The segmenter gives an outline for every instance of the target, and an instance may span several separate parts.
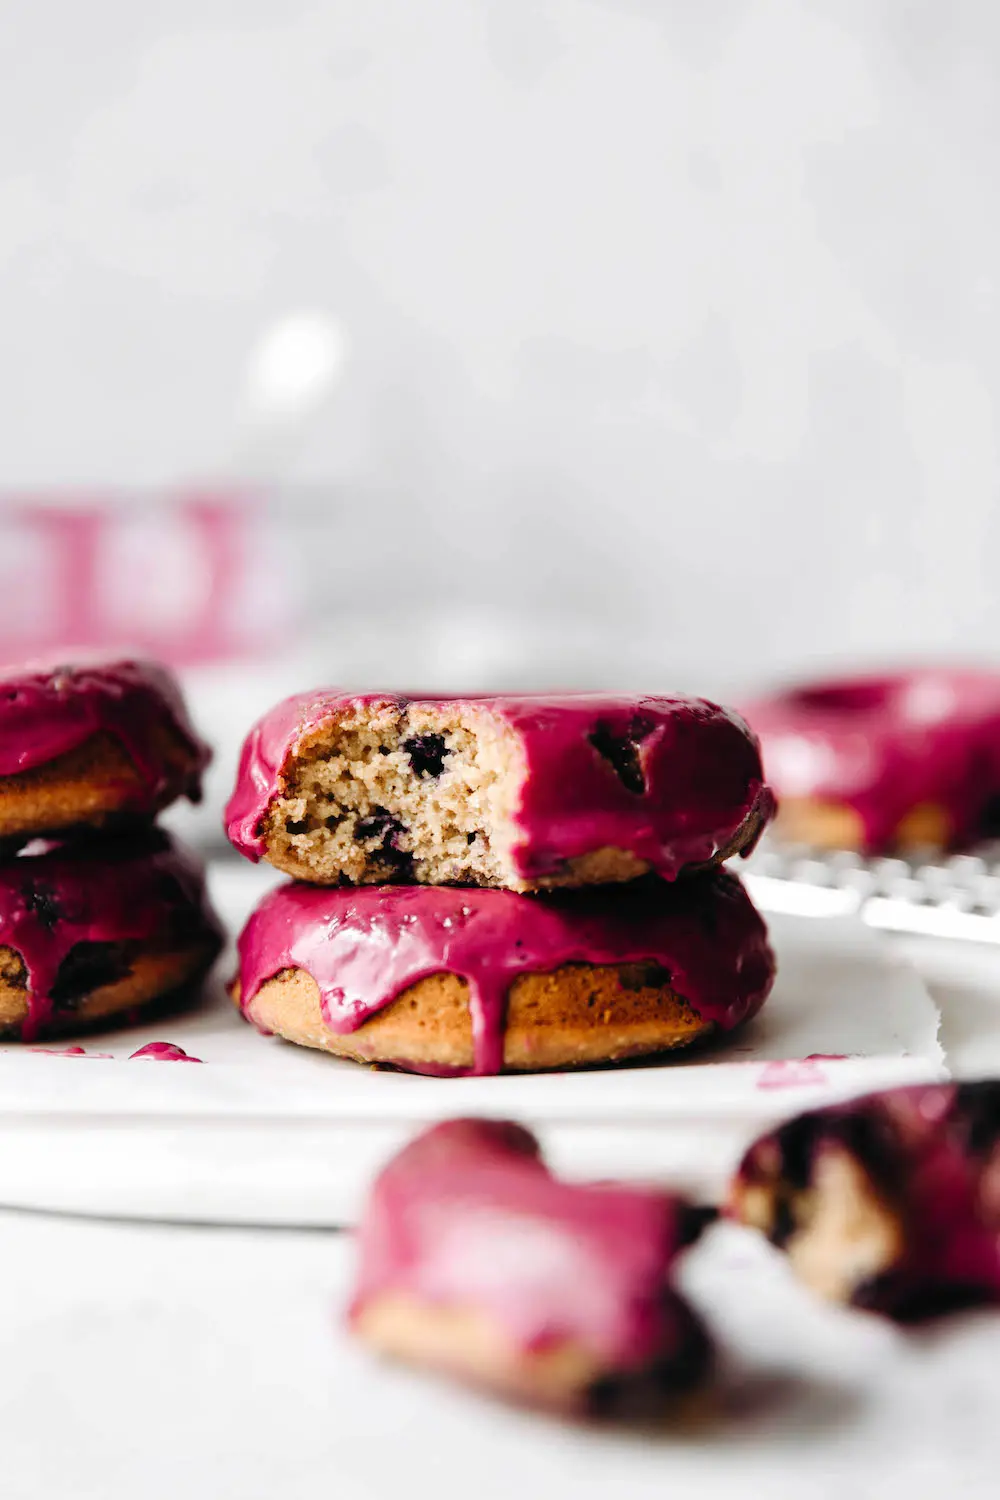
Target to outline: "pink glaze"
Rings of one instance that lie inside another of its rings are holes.
[[[266,852],[261,822],[273,798],[283,790],[285,768],[301,742],[343,709],[392,709],[450,701],[487,716],[517,738],[526,768],[513,818],[520,836],[511,853],[518,876],[529,879],[556,872],[564,861],[608,846],[630,851],[665,878],[672,880],[686,865],[708,861],[730,843],[743,822],[755,811],[764,822],[773,812],[773,797],[763,782],[758,744],[738,716],[704,700],[675,697],[618,698],[589,695],[554,697],[488,697],[464,700],[406,699],[374,694],[354,697],[329,689],[291,697],[262,718],[245,740],[236,785],[226,811],[227,832],[236,849],[256,861]],[[590,740],[621,739],[641,769],[645,790],[631,790]]]
[[[749,704],[746,715],[761,739],[766,772],[779,797],[845,805],[857,815],[864,830],[864,847],[872,853],[892,847],[899,823],[912,808],[922,803],[935,803],[947,812],[953,845],[973,843],[983,832],[984,812],[996,813],[996,800],[1000,795],[1000,673],[927,669],[888,676],[816,683]]]
[[[182,1061],[194,1063],[202,1063],[201,1059],[187,1054],[183,1049],[173,1044],[162,1042],[154,1042],[146,1045],[130,1055],[129,1060],[143,1060]]]
[[[36,1047],[29,1049],[30,1051],[49,1055],[71,1057],[84,1057],[95,1060],[113,1060],[113,1054],[99,1052],[93,1053],[87,1053],[83,1047],[77,1046],[71,1046],[66,1048],[48,1048]]]
[[[287,968],[305,969],[319,986],[324,1019],[335,1033],[352,1033],[420,978],[445,971],[468,980],[477,1075],[501,1072],[507,989],[520,974],[551,971],[567,963],[609,964],[653,961],[668,971],[670,984],[700,1016],[727,1031],[757,1012],[771,989],[775,967],[764,924],[735,875],[717,871],[671,886],[651,878],[628,885],[533,896],[506,891],[418,886],[326,888],[290,882],[270,891],[248,921],[238,941],[243,1010],[252,1016],[253,1000],[262,984]]]
[[[18,951],[26,967],[29,1009],[20,1031],[21,1040],[31,1041],[42,1035],[53,1016],[72,1014],[72,1000],[59,1000],[60,968],[77,945],[200,941],[217,949],[221,946],[221,929],[207,901],[202,870],[196,859],[171,841],[162,831],[153,830],[135,839],[85,841],[53,848],[41,854],[24,854],[0,863],[0,945]]]
[[[816,1162],[824,1149],[837,1145],[848,1148],[866,1170],[884,1202],[900,1214],[904,1229],[904,1252],[895,1266],[878,1280],[858,1289],[855,1300],[861,1305],[904,1318],[918,1317],[954,1300],[1000,1301],[1000,1081],[908,1086],[877,1093],[797,1117],[753,1146],[740,1167],[739,1180],[750,1184],[769,1177],[777,1164],[785,1183],[796,1189],[808,1188]]]
[[[349,1315],[355,1322],[369,1302],[383,1294],[404,1294],[433,1305],[486,1313],[526,1353],[570,1341],[581,1343],[617,1370],[640,1369],[675,1349],[681,1331],[669,1285],[669,1273],[678,1253],[696,1237],[702,1222],[683,1201],[658,1191],[607,1184],[571,1184],[555,1179],[539,1156],[535,1137],[514,1123],[472,1119],[447,1121],[421,1134],[388,1164],[375,1182],[358,1234],[358,1280]]]
[[[0,682],[0,777],[34,769],[76,749],[97,733],[106,732],[118,740],[135,766],[144,787],[133,810],[140,812],[152,811],[168,784],[168,773],[156,744],[157,734],[170,729],[188,746],[195,763],[183,792],[193,801],[199,800],[201,775],[212,754],[192,728],[177,682],[166,669],[156,663],[140,661],[108,661],[61,665],[40,662],[4,670]]]

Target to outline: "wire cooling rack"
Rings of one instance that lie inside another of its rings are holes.
[[[907,858],[869,858],[847,851],[827,851],[765,839],[743,870],[752,897],[762,909],[814,916],[856,915],[869,925],[883,930],[1000,944],[1000,841],[982,845],[965,854],[943,857],[937,852],[915,853]]]

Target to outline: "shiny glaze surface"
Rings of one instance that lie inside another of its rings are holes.
[[[822,1151],[835,1146],[848,1151],[864,1169],[882,1203],[899,1218],[903,1234],[903,1252],[889,1271],[858,1287],[854,1299],[858,1305],[906,1319],[919,1318],[956,1302],[1000,1302],[1000,1080],[934,1085],[917,1085],[881,1092],[797,1117],[750,1148],[736,1182],[749,1185],[780,1182],[784,1191],[808,1192]],[[784,1244],[795,1231],[787,1224],[771,1237]]]
[[[1000,791],[1000,673],[927,669],[890,675],[818,682],[748,704],[745,713],[761,741],[766,773],[779,798],[804,799],[849,807],[862,823],[865,849],[875,852],[891,848],[900,822],[912,808],[930,803],[946,812],[954,845],[970,844],[985,832],[984,813],[995,819]]]
[[[180,1061],[196,1063],[201,1063],[202,1059],[189,1055],[181,1048],[173,1044],[162,1042],[153,1042],[146,1045],[130,1055],[129,1060],[151,1060],[175,1062]]]
[[[705,700],[677,697],[611,697],[583,695],[462,699],[408,699],[375,694],[351,696],[330,688],[289,698],[259,720],[244,743],[236,785],[226,812],[227,832],[236,849],[255,860],[266,853],[262,822],[272,799],[283,790],[285,770],[301,742],[345,710],[379,711],[446,704],[490,718],[515,738],[525,768],[513,817],[517,834],[511,854],[518,875],[528,880],[557,872],[564,861],[607,847],[629,850],[663,877],[672,880],[685,866],[709,861],[730,844],[739,827],[754,812],[764,823],[773,811],[773,797],[763,782],[758,745],[738,716]]]
[[[0,670],[0,777],[34,769],[76,749],[97,733],[104,732],[118,740],[135,766],[144,789],[138,811],[153,809],[169,778],[155,736],[165,728],[174,732],[188,748],[195,764],[183,792],[195,801],[200,797],[200,777],[212,754],[194,731],[176,680],[164,667],[151,661],[89,661],[72,664],[33,663]]]
[[[670,1352],[680,1331],[670,1293],[669,1274],[679,1252],[696,1238],[703,1220],[682,1201],[663,1192],[619,1185],[562,1182],[551,1175],[531,1134],[512,1122],[454,1119],[427,1130],[390,1161],[373,1186],[358,1236],[358,1277],[350,1314],[353,1319],[380,1293],[406,1293],[426,1304],[485,1312],[524,1353],[571,1341],[582,1345],[615,1370],[640,1368]]]
[[[700,1016],[727,1031],[758,1011],[773,983],[774,963],[764,924],[735,875],[715,870],[672,886],[651,877],[631,884],[533,896],[498,890],[411,886],[327,888],[289,882],[270,892],[250,917],[238,941],[242,1008],[252,1017],[253,1000],[261,985],[285,969],[303,969],[316,980],[326,1023],[337,1033],[351,1033],[418,980],[441,971],[457,974],[468,980],[476,1074],[492,1074],[501,1071],[507,990],[520,974],[549,971],[569,963],[606,964],[650,961],[667,971],[664,979]]]
[[[130,839],[97,839],[51,848],[41,854],[26,853],[0,862],[0,944],[19,952],[26,968],[29,1009],[20,1031],[21,1040],[30,1041],[42,1035],[54,1012],[72,1011],[75,995],[60,999],[60,970],[77,945],[116,945],[125,943],[206,944],[208,951],[221,948],[221,930],[206,898],[203,871],[197,859],[157,829]],[[85,972],[80,975],[81,994],[89,990]],[[81,950],[99,959],[101,950]]]

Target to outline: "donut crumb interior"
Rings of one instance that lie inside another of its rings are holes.
[[[626,849],[602,848],[569,860],[553,874],[527,881],[516,871],[511,851],[519,833],[512,819],[524,776],[523,756],[518,739],[483,706],[393,702],[362,708],[350,705],[301,742],[285,767],[281,792],[271,803],[262,827],[270,862],[296,877],[321,883],[474,885],[524,890],[536,887],[631,880],[646,871],[647,865]]]
[[[467,717],[452,708],[413,709],[392,705],[365,712],[350,709],[302,743],[286,772],[284,792],[271,804],[267,825],[270,856],[283,866],[324,882],[379,883],[394,882],[504,884],[506,864],[502,825],[520,769],[515,748],[488,714]]]

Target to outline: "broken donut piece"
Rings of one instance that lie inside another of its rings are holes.
[[[959,1306],[1000,1302],[1000,1080],[896,1088],[798,1116],[756,1142],[746,1154],[730,1188],[729,1215],[760,1230],[787,1255],[794,1272],[820,1295],[908,1322]]]
[[[707,1215],[665,1192],[614,1184],[575,1184],[552,1176],[531,1133],[510,1122],[462,1119],[442,1123],[423,1133],[389,1162],[374,1184],[358,1234],[358,1275],[348,1320],[356,1333],[382,1353],[459,1378],[514,1400],[569,1414],[655,1415],[703,1382],[711,1366],[710,1342],[698,1318],[670,1285],[675,1258],[700,1235]]]

